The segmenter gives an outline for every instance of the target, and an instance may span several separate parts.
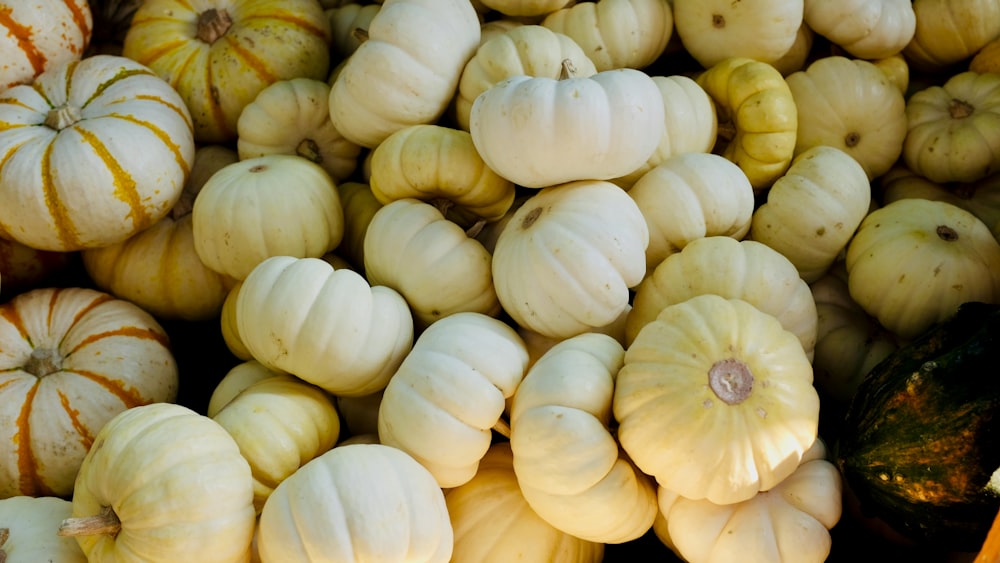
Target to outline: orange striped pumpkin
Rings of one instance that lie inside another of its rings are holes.
[[[150,67],[181,93],[193,116],[196,140],[205,144],[236,140],[238,118],[243,109],[267,86],[280,80],[302,77],[325,81],[328,77],[332,40],[330,22],[318,0],[202,0],[196,3],[185,0],[146,0],[134,14],[123,44],[122,54]]]
[[[80,59],[90,42],[93,26],[92,12],[88,0],[0,0],[0,91],[16,84],[28,83],[47,69],[67,61]]]
[[[33,84],[10,87],[0,98],[0,236],[40,250],[73,251],[115,244],[146,228],[167,214],[180,196],[193,162],[195,149],[191,119],[182,99],[171,87],[148,68],[122,56],[96,55],[59,65],[38,76]]]
[[[137,406],[157,402],[174,402],[178,388],[178,372],[167,334],[151,315],[132,303],[90,288],[39,288],[23,293],[0,306],[0,499],[20,495],[66,497],[72,493],[78,469],[101,427],[117,413]]]

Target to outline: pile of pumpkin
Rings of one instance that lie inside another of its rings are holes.
[[[684,561],[826,561],[835,552],[832,531],[846,512],[844,483],[831,451],[842,415],[869,370],[970,301],[1000,302],[1000,3],[981,0],[388,0],[370,4],[320,0],[0,0],[0,286],[0,555],[11,561],[478,561],[598,561],[645,537]],[[225,348],[180,349],[177,336],[190,326],[209,326]],[[205,354],[224,356],[226,373],[206,373]],[[185,405],[178,391],[201,384],[207,393]]]

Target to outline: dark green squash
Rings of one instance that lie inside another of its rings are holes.
[[[997,482],[989,483],[1000,466],[1000,305],[967,302],[951,319],[939,324],[887,357],[864,378],[848,408],[836,447],[836,460],[849,487],[856,495],[865,514],[876,517],[915,542],[957,551],[978,551],[1000,506]]]

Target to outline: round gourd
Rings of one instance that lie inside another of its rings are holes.
[[[650,528],[656,513],[655,482],[636,468],[622,452],[610,428],[612,400],[616,375],[621,368],[625,351],[619,342],[602,333],[585,333],[559,341],[532,365],[514,396],[510,414],[510,442],[517,481],[526,501],[539,516],[558,529],[588,541],[607,543],[621,543],[639,538]]]
[[[767,188],[786,171],[791,162],[796,144],[798,121],[796,104],[788,85],[778,70],[769,64],[744,57],[731,57],[714,64],[698,75],[696,81],[712,98],[716,105],[720,136],[722,143],[721,154],[738,165],[747,176],[755,190],[761,191]]]
[[[852,156],[836,147],[817,145],[797,155],[787,172],[773,184],[767,194],[767,200],[753,212],[749,237],[777,250],[794,264],[803,280],[810,283],[822,276],[843,252],[858,226],[868,213],[871,203],[871,189],[866,172]]]
[[[246,360],[235,365],[228,371],[212,390],[206,410],[206,416],[213,417],[244,390],[260,380],[284,374],[284,372],[269,369],[255,360]]]
[[[255,523],[251,470],[233,438],[216,422],[185,407],[168,402],[137,407],[121,412],[102,427],[81,467],[72,498],[72,516],[62,522],[58,534],[76,538],[90,563],[161,563],[196,560],[217,563],[237,563],[248,561]]]
[[[899,159],[907,129],[907,118],[903,93],[890,77],[872,62],[838,56],[829,56],[815,60],[805,69],[791,74],[785,79],[795,101],[798,119],[795,153],[800,154],[816,146],[825,145],[840,149],[855,158],[863,167],[870,180],[886,172]]]
[[[492,262],[493,280],[500,304],[518,325],[554,338],[564,338],[612,323],[627,307],[630,300],[629,289],[639,284],[645,275],[645,251],[649,239],[648,227],[639,208],[626,192],[612,183],[603,181],[579,181],[540,190],[518,208],[497,239]]]
[[[530,18],[534,16],[544,16],[568,5],[571,5],[571,0],[480,0],[482,5],[488,8],[496,11],[506,16],[526,16]]]
[[[347,179],[355,170],[361,150],[360,146],[344,138],[332,123],[328,104],[330,87],[325,81],[303,77],[295,77],[274,82],[260,91],[254,99],[243,108],[237,120],[237,150],[241,161],[269,154],[286,154],[299,156],[320,165],[336,183]]]
[[[323,80],[327,77],[330,64],[330,24],[319,3],[314,0],[210,0],[194,3],[175,0],[152,0],[144,2],[134,14],[123,43],[122,54],[151,68],[177,91],[189,109],[193,118],[195,139],[201,143],[229,142],[236,139],[238,118],[245,106],[253,101],[262,89],[279,80],[301,77]]]
[[[1000,171],[1000,79],[1000,75],[992,73],[981,74],[968,71],[953,75],[942,85],[929,86],[912,94],[906,102],[906,113],[908,128],[902,148],[903,161],[912,171],[935,182],[972,182]]]
[[[680,251],[667,257],[636,289],[632,309],[626,320],[626,340],[631,344],[645,325],[654,320],[663,308],[702,294],[714,294],[747,302],[779,320],[784,328],[797,336],[808,358],[812,358],[816,339],[816,307],[808,285],[799,275],[794,265],[781,253],[762,243],[750,240],[738,240],[723,236],[711,236],[693,240]]]
[[[471,480],[462,485],[445,491],[445,499],[454,533],[453,563],[504,563],[517,560],[527,563],[599,563],[604,558],[604,543],[588,541],[560,531],[538,516],[525,500],[513,469],[513,457],[509,441],[499,441],[491,446],[480,461],[478,470]]]
[[[392,133],[408,125],[434,123],[443,115],[454,96],[463,69],[480,44],[481,31],[478,15],[471,3],[466,0],[384,0],[367,28],[365,41],[348,57],[332,83],[329,104],[333,124],[348,140],[367,148],[374,148]]]
[[[1000,35],[1000,5],[991,0],[913,0],[912,5],[916,18],[916,29],[913,37],[902,52],[912,66],[925,72],[939,71],[972,56],[982,47]]]
[[[19,295],[0,306],[0,346],[3,350],[0,383],[0,437],[8,446],[0,459],[0,498],[20,495],[43,496],[69,496],[73,491],[77,473],[99,430],[113,417],[124,410],[151,403],[174,401],[178,392],[178,372],[167,334],[154,318],[134,304],[89,288],[39,288]]]
[[[819,399],[813,384],[813,369],[797,337],[783,328],[777,319],[744,301],[706,293],[664,308],[655,320],[643,327],[628,348],[614,390],[613,414],[619,422],[618,436],[622,447],[642,471],[654,477],[659,485],[689,499],[705,499],[718,505],[741,502],[772,488],[791,475],[818,435]]]
[[[211,417],[235,439],[243,456],[249,463],[252,471],[255,510],[259,513],[276,486],[310,460],[332,448],[339,438],[340,422],[332,397],[322,390],[292,375],[277,374],[251,384],[241,391]]]
[[[333,55],[338,55],[342,60],[346,60],[360,45],[364,40],[364,35],[356,30],[367,30],[372,20],[381,7],[381,3],[345,2],[341,4],[326,8],[325,12],[330,22],[331,28],[332,46],[331,51]]]
[[[565,61],[569,61],[575,76],[582,77],[592,76],[597,70],[592,61],[577,42],[565,34],[556,32],[542,25],[525,24],[515,26],[484,40],[462,71],[454,103],[456,122],[461,129],[468,131],[472,106],[476,98],[491,87],[512,76],[523,75],[556,78],[560,76]]]
[[[452,555],[454,536],[443,492],[431,474],[409,455],[396,448],[379,444],[355,443],[336,447],[310,461],[280,484],[268,499],[260,518],[257,542],[261,560],[306,563],[321,560],[349,562],[388,563],[403,561],[418,563],[447,563]]]
[[[433,203],[445,214],[464,226],[469,226],[478,221],[496,221],[504,215],[514,201],[515,187],[513,183],[487,167],[477,151],[470,134],[464,130],[433,124],[421,124],[403,128],[390,135],[371,152],[369,186],[376,199],[384,205],[399,199],[412,198]]]
[[[594,63],[598,71],[626,68],[642,69],[652,64],[663,54],[672,35],[674,27],[671,0],[598,0],[594,2],[577,2],[548,14],[541,22],[542,26],[571,37]]]
[[[664,129],[663,99],[658,88],[649,75],[639,70],[623,68],[601,72],[588,77],[551,77],[513,76],[496,84],[477,97],[470,111],[470,131],[476,148],[488,166],[502,176],[525,188],[541,188],[577,180],[607,180],[629,174],[646,162],[659,145]]]
[[[87,563],[87,559],[76,540],[72,538],[58,536],[57,532],[63,520],[71,516],[72,503],[64,498],[48,496],[16,496],[0,499],[0,561],[7,563],[37,563],[43,561],[51,563]]]
[[[373,193],[369,184],[355,181],[348,181],[337,184],[337,188],[344,213],[344,233],[343,238],[336,251],[360,273],[364,273],[364,241],[368,226],[375,214],[382,206]]]
[[[243,343],[238,330],[236,314],[236,302],[239,291],[242,285],[242,281],[236,281],[227,294],[224,300],[220,314],[220,326],[221,334],[228,350],[237,358],[244,361],[253,359],[252,354],[248,351]]]
[[[805,4],[804,21],[817,33],[825,37],[855,58],[868,60],[884,58],[901,52],[912,39],[916,29],[916,17],[911,0],[807,0]]]
[[[985,224],[968,211],[942,201],[909,198],[895,201],[869,213],[847,247],[846,262],[850,295],[863,309],[901,339],[908,340],[955,313],[960,304],[969,301],[1000,302],[1000,245]]]
[[[463,485],[475,476],[480,460],[487,451],[493,438],[491,428],[497,424],[505,408],[506,399],[513,396],[525,373],[529,357],[525,345],[514,329],[497,319],[477,313],[463,312],[446,317],[424,330],[385,388],[378,411],[378,434],[380,443],[398,448],[406,452],[428,469],[443,489]]]
[[[195,200],[192,212],[192,224],[195,250],[206,266],[215,271],[238,280],[244,279],[254,267],[266,258],[279,255],[318,258],[335,248],[343,238],[344,226],[343,211],[334,181],[319,165],[296,155],[272,154],[240,161],[224,167],[210,177]]]
[[[4,61],[0,71],[0,91],[18,84],[29,84],[41,73],[60,64],[80,59],[91,40],[93,29],[93,15],[89,2],[85,0],[5,0],[0,3],[0,60]],[[42,34],[37,30],[46,30]]]
[[[726,59],[737,57],[756,60],[770,65],[786,54],[793,45],[803,21],[804,11],[804,2],[800,0],[745,0],[734,2],[727,0],[673,0],[674,25],[685,49],[703,68],[711,68]]]
[[[360,275],[349,269],[334,270],[330,264],[318,258],[299,258],[276,256],[262,261],[244,280],[236,296],[235,313],[238,334],[246,349],[263,365],[293,374],[336,395],[366,395],[383,389],[412,346],[414,330],[413,321],[408,305],[400,294],[385,286],[372,286]]]
[[[772,560],[819,563],[829,560],[833,542],[830,531],[841,519],[843,486],[840,472],[828,459],[827,447],[818,440],[803,456],[795,471],[772,489],[764,491],[745,501],[727,505],[718,505],[706,500],[687,499],[663,487],[658,490],[658,503],[665,520],[660,529],[674,552],[688,562],[721,563],[736,561],[765,561]]]
[[[117,243],[148,227],[167,214],[179,198],[195,154],[190,115],[176,91],[147,68],[127,58],[109,55],[97,55],[51,67],[29,84],[6,89],[0,104],[0,146],[4,146],[0,169],[0,235],[40,250],[73,251]]]
[[[646,270],[648,276],[668,256],[683,249],[690,241],[709,236],[726,236],[739,240],[749,232],[755,204],[754,190],[742,170],[732,162],[718,155],[702,152],[690,152],[668,157],[638,179],[627,193],[635,201],[646,220],[650,233],[650,241],[646,251]]]

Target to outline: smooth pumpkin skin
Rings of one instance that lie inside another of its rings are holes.
[[[857,58],[868,60],[885,58],[901,52],[912,39],[916,29],[916,17],[911,0],[879,0],[875,1],[859,0],[810,0],[805,3],[804,20],[811,28]]]
[[[703,68],[710,68],[729,58],[747,58],[771,65],[786,54],[792,47],[803,23],[804,3],[800,0],[743,0],[737,3],[726,0],[673,0],[674,25],[684,47],[699,63]]]
[[[267,86],[279,80],[301,77],[326,80],[330,64],[330,24],[320,4],[312,0],[210,0],[195,4],[182,0],[154,0],[143,3],[133,16],[123,43],[122,55],[150,67],[180,94],[192,114],[195,139],[201,143],[229,142],[236,139],[238,118],[242,110]]]
[[[6,563],[36,563],[43,560],[52,563],[87,563],[87,558],[74,538],[57,536],[57,532],[63,520],[71,516],[73,504],[68,499],[50,496],[16,496],[0,499],[0,558]]]
[[[1000,5],[990,0],[913,0],[912,7],[916,15],[916,27],[914,35],[902,52],[913,67],[926,72],[933,72],[973,56],[976,52],[1000,34]]]
[[[19,84],[28,84],[46,70],[69,61],[80,59],[90,42],[93,30],[93,14],[88,0],[33,0],[6,2],[0,7],[0,50],[0,60],[4,61],[0,71],[0,90]],[[37,29],[46,29],[46,33],[39,33]]]

